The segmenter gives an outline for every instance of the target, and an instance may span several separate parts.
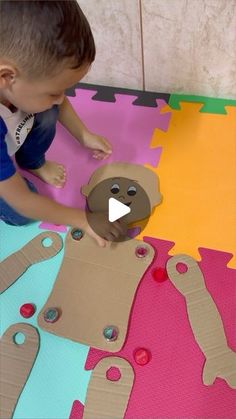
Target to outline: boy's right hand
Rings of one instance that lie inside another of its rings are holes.
[[[109,222],[108,218],[108,214],[103,212],[97,213],[89,213],[89,224],[86,218],[85,228],[84,228],[86,233],[96,240],[99,246],[105,247],[107,241],[114,241],[119,238],[126,236],[127,228],[124,224],[122,224],[117,221],[113,222]],[[90,227],[95,225],[95,228]]]

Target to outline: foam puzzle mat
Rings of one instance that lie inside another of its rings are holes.
[[[158,174],[163,201],[153,213],[139,240],[152,246],[155,251],[155,256],[142,278],[134,298],[126,340],[120,351],[113,354],[48,333],[38,325],[37,318],[52,290],[64,257],[64,246],[55,256],[32,265],[8,288],[0,296],[0,333],[2,337],[10,326],[23,322],[37,329],[39,336],[39,350],[14,410],[13,419],[79,419],[92,417],[86,405],[91,383],[96,382],[96,368],[111,355],[125,362],[133,372],[133,379],[123,413],[117,416],[127,419],[195,418],[200,419],[234,419],[236,410],[236,390],[216,373],[209,385],[203,384],[203,372],[206,367],[206,359],[195,339],[189,321],[184,298],[172,284],[166,270],[167,261],[174,255],[184,253],[196,259],[204,277],[206,286],[221,317],[228,347],[236,354],[236,160],[235,136],[236,128],[236,101],[193,96],[149,93],[84,84],[80,84],[68,92],[71,103],[89,129],[109,139],[113,147],[113,154],[105,163],[122,161],[144,165]],[[67,181],[63,191],[44,184],[30,174],[22,173],[32,181],[40,192],[64,204],[81,208],[85,208],[85,199],[80,192],[81,186],[87,184],[92,173],[105,162],[95,161],[58,123],[56,137],[46,157],[66,165]],[[63,242],[69,230],[67,226],[60,226],[39,222],[23,227],[9,226],[0,221],[0,262],[17,251],[40,233],[50,230],[59,234]],[[37,311],[28,320],[22,317],[19,310],[24,303],[33,303]],[[236,372],[232,364],[232,375]]]

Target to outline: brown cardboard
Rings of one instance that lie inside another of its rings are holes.
[[[0,294],[4,291],[10,286],[33,264],[49,258],[57,254],[61,250],[63,243],[61,237],[57,233],[51,232],[43,232],[37,236],[16,252],[12,254],[0,263]],[[42,244],[44,239],[48,238],[52,240],[52,244],[48,247],[46,247]]]
[[[112,352],[120,350],[124,343],[132,304],[139,283],[144,273],[154,258],[154,249],[148,244],[134,239],[119,243],[108,242],[106,247],[101,249],[91,237],[85,235],[79,242],[73,239],[69,231],[65,241],[65,255],[56,282],[48,300],[38,316],[38,323],[44,330],[87,345]],[[47,323],[44,319],[44,311],[51,307],[57,307],[62,314],[55,323]],[[118,327],[119,331],[118,339],[114,341],[107,341],[103,335],[103,329],[110,325]],[[137,246],[144,246],[148,252],[145,258],[136,257],[135,250]]]
[[[0,340],[0,364],[1,368],[0,379],[0,418],[5,419],[12,418],[15,407],[29,375],[38,352],[39,344],[39,336],[37,331],[32,325],[21,323],[10,326]],[[14,341],[14,336],[19,332],[23,333],[25,337],[24,343],[20,344],[16,344]]]
[[[103,212],[107,211],[108,203],[108,199],[112,197],[118,199],[121,203],[126,203],[126,200],[130,201],[129,205],[131,212],[121,219],[129,224],[149,217],[154,207],[161,203],[162,197],[159,186],[159,179],[156,173],[149,169],[141,165],[121,162],[114,162],[100,167],[93,173],[89,181],[88,185],[84,185],[81,189],[81,192],[86,196],[88,208],[93,212]],[[116,195],[111,194],[111,187],[113,183],[118,183],[120,187],[120,192]],[[133,185],[134,184],[137,189],[135,196],[128,196],[127,191],[128,187]]]
[[[85,405],[84,408],[83,419],[98,419],[105,418],[120,419],[124,418],[133,385],[134,377],[134,372],[132,366],[124,359],[116,357],[108,357],[102,359],[96,366],[92,373],[87,392]],[[106,376],[107,371],[112,367],[115,367],[119,369],[121,376],[118,381],[110,381]]]
[[[204,278],[202,273],[196,261],[188,255],[181,254],[170,258],[167,264],[167,269],[170,280],[186,299],[187,310],[190,323],[195,338],[206,358],[206,360],[203,371],[203,384],[208,385],[213,384],[217,377],[224,379],[231,388],[236,388],[236,353],[231,350],[228,346],[221,317],[214,302],[205,285]],[[176,267],[178,263],[182,263],[186,265],[188,269],[186,273],[179,273]]]

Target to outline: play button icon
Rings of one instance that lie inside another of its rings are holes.
[[[128,214],[131,212],[131,209],[126,205],[114,198],[109,198],[109,206],[108,217],[110,222],[114,222],[119,219]]]
[[[86,198],[86,216],[89,224],[93,231],[100,236],[104,238],[104,230],[106,235],[106,227],[108,226],[109,234],[117,228],[118,223],[123,231],[125,232],[111,241],[125,241],[136,237],[145,227],[153,209],[157,205],[161,203],[161,195],[159,189],[159,184],[158,175],[146,167],[135,164],[116,162],[99,167],[92,175],[88,183],[82,187],[81,192]],[[117,226],[112,226],[113,222]]]

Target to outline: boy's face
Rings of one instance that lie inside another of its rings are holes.
[[[76,69],[66,68],[56,75],[47,77],[40,79],[28,79],[21,76],[16,73],[9,76],[7,82],[1,85],[0,84],[1,96],[5,101],[9,102],[17,108],[28,113],[38,113],[49,109],[56,104],[60,105],[64,99],[65,90],[71,87],[80,81],[87,73],[91,65],[87,63]]]

